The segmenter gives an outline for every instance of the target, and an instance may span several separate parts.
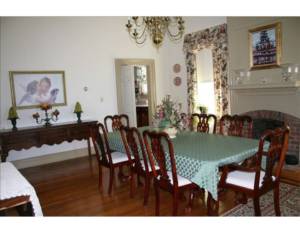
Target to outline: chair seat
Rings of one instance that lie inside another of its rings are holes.
[[[152,172],[152,170],[150,162],[147,162],[148,166],[149,172]],[[141,165],[144,171],[145,171],[145,166],[144,161],[141,161]],[[155,168],[155,170],[159,170],[159,166],[156,165]]]
[[[115,164],[123,162],[128,161],[128,158],[126,154],[119,152],[112,152],[111,155],[113,164]]]
[[[178,183],[178,187],[181,187],[192,183],[192,182],[185,178],[179,175],[177,175]],[[170,181],[170,182],[173,186],[173,182],[172,173],[173,172],[169,171],[167,173],[169,177]]]
[[[233,171],[229,173],[226,180],[226,183],[238,186],[249,189],[254,189],[255,176],[255,172],[234,171]],[[263,171],[260,172],[260,176],[259,187],[263,186],[262,185],[264,176],[265,176],[265,172]],[[276,177],[272,176],[273,180],[275,180],[275,178]]]

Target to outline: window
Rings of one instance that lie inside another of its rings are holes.
[[[203,106],[207,107],[207,112],[212,114],[216,114],[215,95],[214,91],[213,70],[213,64],[212,53],[211,49],[207,48],[209,49],[204,49],[198,52],[196,56],[197,68],[198,91],[198,95],[196,100],[197,102],[197,106]]]

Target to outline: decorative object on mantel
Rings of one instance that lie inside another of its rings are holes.
[[[179,64],[174,64],[173,67],[173,72],[175,73],[179,73],[181,70],[181,65]]]
[[[250,80],[251,72],[247,69],[236,69],[238,70],[234,70],[235,75],[234,80],[234,84],[233,82],[234,86],[236,83],[237,85],[246,83],[247,82]]]
[[[182,81],[181,77],[177,76],[178,77],[175,77],[173,81],[174,81],[174,85],[176,86],[180,86],[182,82]]]
[[[158,127],[163,129],[169,134],[171,138],[176,136],[177,131],[180,127],[181,118],[180,114],[181,110],[181,104],[176,103],[171,100],[171,97],[172,96],[168,95],[162,100],[162,104],[157,106],[156,112],[154,118],[155,118],[155,122]]]
[[[13,126],[12,130],[13,128],[13,130],[17,130],[16,123],[17,125],[17,119],[19,119],[19,116],[18,115],[15,107],[10,107],[8,115],[8,120],[10,120]]]
[[[83,122],[81,120],[81,115],[83,111],[82,110],[81,104],[78,102],[77,101],[75,107],[74,112],[77,116],[77,122],[79,123]]]
[[[264,26],[257,27],[249,30],[249,38],[250,60],[250,64],[251,70],[260,69],[272,68],[280,66],[281,56],[281,22],[276,23]]]
[[[60,113],[57,109],[52,112],[49,117],[49,115],[48,110],[52,109],[52,107],[51,105],[47,103],[44,103],[40,105],[41,110],[45,111],[45,118],[43,118],[39,120],[40,116],[38,112],[37,112],[31,116],[36,120],[37,125],[38,124],[42,124],[44,121],[46,127],[51,125],[51,122],[49,121],[52,121],[56,122],[58,120],[58,116]]]
[[[184,31],[184,21],[182,17],[142,17],[134,16],[129,18],[126,27],[131,38],[138,44],[143,44],[146,40],[148,33],[152,39],[153,44],[158,48],[160,47],[163,41],[165,35],[167,34],[172,41],[176,41],[180,39],[183,35]],[[176,34],[171,28],[177,28]]]
[[[50,105],[54,106],[62,106],[67,104],[66,98],[65,75],[64,71],[9,71],[10,77],[10,81],[12,101],[13,105],[18,109],[38,108],[42,103],[52,104]]]
[[[287,64],[283,64],[280,66],[282,71],[282,80],[285,82],[294,82],[300,80],[299,77],[299,64],[285,63]]]

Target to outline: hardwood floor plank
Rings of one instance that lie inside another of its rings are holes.
[[[119,182],[117,177],[115,177],[115,185],[113,188],[113,193],[111,197],[107,195],[108,183],[108,171],[103,168],[103,189],[99,193],[98,184],[98,168],[95,157],[90,163],[88,157],[80,158],[21,170],[22,174],[28,179],[35,188],[38,196],[45,216],[154,216],[154,192],[152,186],[151,189],[148,206],[143,206],[143,187],[136,186],[134,199],[129,197],[129,182]],[[203,197],[196,197],[193,208],[191,212],[186,212],[185,208],[187,204],[187,200],[180,199],[179,210],[179,215],[184,216],[206,216],[206,209]],[[172,199],[170,194],[161,191],[161,216],[169,216],[172,212]],[[228,192],[222,200],[220,204],[220,213],[226,211],[235,206],[233,193]]]

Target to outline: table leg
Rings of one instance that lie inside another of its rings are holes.
[[[212,196],[210,192],[208,192],[207,203],[207,215],[210,216],[218,216],[219,204],[219,200],[215,200]]]
[[[1,153],[1,162],[6,162],[6,159],[8,155],[8,152],[2,150]]]
[[[29,202],[27,203],[26,203],[22,205],[16,207],[17,210],[20,216],[34,216],[34,212],[33,209],[32,204],[33,203]]]
[[[91,160],[92,159],[91,148],[90,139],[88,136],[87,140],[88,148],[89,159]]]

